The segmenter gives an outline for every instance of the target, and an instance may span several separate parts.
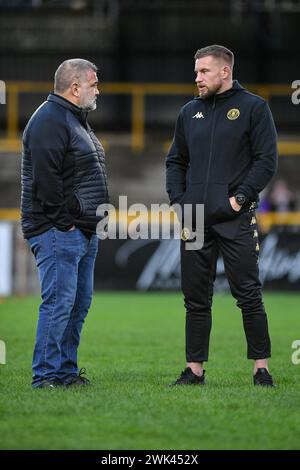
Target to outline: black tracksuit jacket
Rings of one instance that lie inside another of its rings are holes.
[[[190,204],[196,203],[205,205],[205,219],[207,225],[211,225],[229,220],[235,217],[238,213],[233,210],[229,201],[229,197],[238,193],[244,194],[248,200],[241,212],[248,209],[251,203],[258,201],[259,192],[263,190],[277,170],[277,137],[274,122],[268,105],[264,99],[249,92],[234,80],[232,88],[220,94],[204,99],[198,97],[187,103],[181,110],[177,120],[173,142],[166,158],[166,185],[171,203]]]
[[[67,231],[74,225],[87,234],[95,233],[97,224],[100,219],[96,214],[97,206],[108,201],[108,195],[106,178],[105,159],[103,147],[94,134],[87,121],[87,114],[78,107],[62,97],[51,93],[48,98],[37,110],[28,122],[23,135],[21,217],[22,228],[25,239],[42,233],[54,227],[62,231]]]

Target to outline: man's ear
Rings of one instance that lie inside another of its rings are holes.
[[[72,94],[77,97],[79,96],[79,84],[77,83],[73,83],[71,86]]]
[[[226,67],[225,65],[222,69],[222,78],[224,79],[228,78],[229,74],[230,76],[231,69],[230,67],[226,65]]]

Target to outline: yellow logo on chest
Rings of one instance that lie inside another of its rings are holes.
[[[229,120],[233,120],[237,119],[240,115],[240,113],[239,109],[235,108],[231,109],[227,112],[227,117]]]

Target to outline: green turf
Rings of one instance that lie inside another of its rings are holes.
[[[39,299],[31,297],[23,299],[9,299],[0,304],[0,339],[5,341],[7,349],[7,365],[0,365],[0,449],[7,449],[207,449],[299,449],[300,397],[300,365],[292,365],[291,358],[293,341],[300,338],[299,295],[275,294],[265,296],[273,345],[273,357],[270,362],[272,372],[278,385],[276,389],[260,389],[252,385],[252,363],[245,358],[246,348],[240,314],[230,296],[215,296],[210,360],[206,365],[208,384],[204,387],[167,388],[167,384],[177,376],[184,366],[184,315],[181,294],[97,293],[82,334],[79,365],[86,367],[94,386],[78,390],[32,390],[30,386],[31,374],[30,368]]]

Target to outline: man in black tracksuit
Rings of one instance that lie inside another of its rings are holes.
[[[242,311],[244,328],[248,347],[248,358],[254,360],[254,385],[273,386],[273,380],[268,370],[267,359],[271,354],[270,341],[266,314],[263,306],[258,264],[259,246],[255,212],[259,195],[269,182],[277,168],[277,140],[275,127],[270,110],[264,99],[249,92],[236,81],[232,81],[233,53],[223,46],[214,45],[198,50],[195,56],[196,83],[199,90],[199,96],[185,105],[181,110],[176,125],[174,139],[166,159],[167,173],[167,190],[171,204],[204,204],[204,244],[201,250],[186,250],[184,239],[181,243],[182,288],[186,307],[186,368],[173,385],[205,383],[203,363],[208,360],[209,340],[211,325],[211,308],[218,253],[222,253],[226,272],[232,293]]]

